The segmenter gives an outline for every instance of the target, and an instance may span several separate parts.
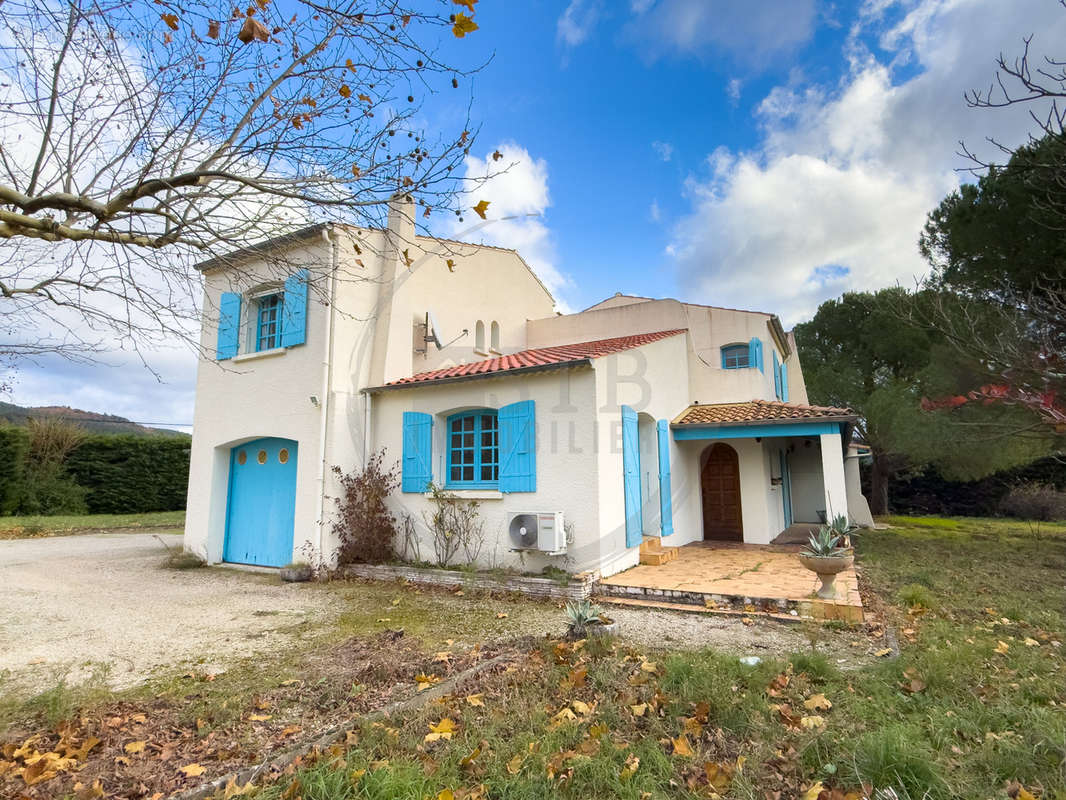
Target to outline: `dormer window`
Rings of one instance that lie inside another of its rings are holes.
[[[750,346],[747,344],[735,344],[726,346],[721,349],[722,369],[741,369],[751,367],[750,352]]]

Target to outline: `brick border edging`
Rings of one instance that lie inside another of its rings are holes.
[[[444,587],[458,587],[500,592],[516,592],[537,598],[559,600],[584,600],[591,596],[593,586],[598,576],[593,572],[583,572],[573,576],[565,585],[551,578],[519,575],[498,577],[484,572],[471,573],[435,568],[398,565],[353,564],[342,568],[341,573],[344,577],[384,581],[404,580],[414,583]]]
[[[355,717],[344,722],[330,727],[312,739],[252,766],[228,773],[213,780],[183,792],[170,795],[168,800],[203,800],[214,796],[232,782],[239,786],[245,786],[272,769],[279,773],[298,758],[316,749],[322,749],[336,741],[349,730],[364,722],[415,709],[450,693],[458,685],[484,671],[514,658],[514,654],[502,654],[472,667],[412,697],[392,703],[371,713]]]

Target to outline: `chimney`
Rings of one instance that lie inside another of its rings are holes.
[[[390,198],[388,206],[387,233],[389,244],[397,254],[401,254],[403,250],[412,247],[416,233],[414,220],[415,206],[411,195],[406,193],[397,193]]]

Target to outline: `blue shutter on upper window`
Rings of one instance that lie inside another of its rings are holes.
[[[432,480],[432,427],[433,419],[431,415],[419,412],[403,412],[402,447],[401,484],[402,493],[424,493]]]
[[[626,547],[638,546],[641,542],[643,534],[643,518],[640,473],[641,475],[638,418],[636,412],[628,406],[622,406],[622,443]]]
[[[749,343],[749,366],[758,368],[760,372],[764,372],[763,349],[761,340],[754,336]]]
[[[775,396],[777,399],[781,399],[781,384],[780,363],[776,351],[773,351],[773,371]]]
[[[781,399],[785,402],[789,402],[788,374],[787,365],[782,362],[780,369]]]
[[[661,536],[668,536],[674,533],[672,519],[672,499],[671,476],[669,449],[669,429],[667,420],[657,420],[657,433],[659,477]]]
[[[535,400],[526,400],[503,406],[498,411],[499,463],[499,491],[504,492],[536,492],[536,482]]]
[[[285,280],[282,305],[281,336],[280,346],[287,347],[304,344],[306,340],[306,333],[309,272],[303,268]]]
[[[222,360],[230,359],[238,355],[239,345],[241,302],[241,294],[232,292],[223,292],[219,304],[219,310],[220,314],[217,341],[216,360]]]

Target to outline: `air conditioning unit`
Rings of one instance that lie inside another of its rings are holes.
[[[531,550],[543,552],[550,555],[558,555],[566,552],[566,535],[562,512],[515,512],[510,515],[508,522],[508,530],[513,550]]]

